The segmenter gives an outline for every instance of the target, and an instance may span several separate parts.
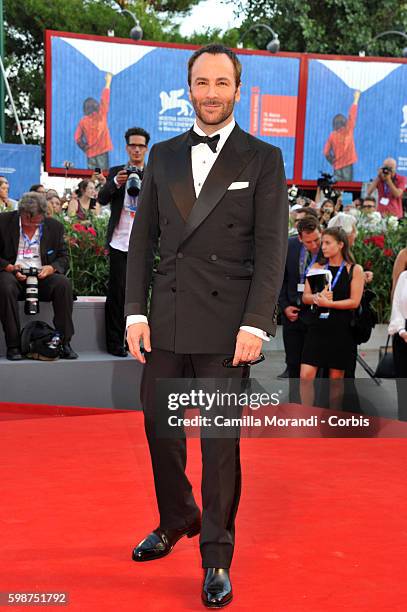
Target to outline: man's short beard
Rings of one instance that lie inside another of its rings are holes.
[[[200,112],[199,106],[195,102],[193,98],[191,99],[197,118],[203,123],[207,125],[216,125],[224,123],[233,113],[234,107],[234,102],[232,102],[226,106],[225,111],[220,117],[215,119],[209,120],[204,119]]]

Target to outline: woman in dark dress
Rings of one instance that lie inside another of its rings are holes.
[[[304,304],[313,305],[313,316],[308,329],[303,350],[300,376],[301,380],[301,394],[303,403],[312,405],[314,398],[313,384],[309,382],[314,380],[320,367],[328,370],[331,381],[341,381],[330,385],[330,407],[338,407],[343,391],[343,379],[354,344],[351,326],[353,311],[359,307],[364,287],[363,267],[354,263],[350,253],[347,233],[341,228],[330,228],[323,231],[321,247],[326,263],[315,263],[310,272],[314,275],[317,270],[329,270],[332,275],[331,288],[327,287],[320,292],[312,293],[310,279],[306,279],[303,297]]]

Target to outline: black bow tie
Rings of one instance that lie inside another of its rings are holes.
[[[216,149],[220,138],[219,134],[212,137],[206,135],[202,136],[197,134],[192,128],[189,133],[188,139],[188,143],[191,147],[202,143],[207,144],[213,153],[216,153]]]

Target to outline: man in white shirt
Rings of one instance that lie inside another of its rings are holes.
[[[232,595],[229,571],[234,549],[234,524],[240,496],[241,474],[238,437],[202,438],[202,520],[185,472],[186,456],[186,438],[170,439],[156,437],[156,409],[167,409],[155,403],[156,378],[181,378],[192,372],[196,378],[243,379],[248,376],[248,365],[259,357],[263,341],[275,334],[277,302],[282,281],[287,247],[288,201],[283,162],[280,150],[253,137],[239,128],[233,117],[234,104],[239,101],[241,66],[236,54],[221,45],[209,45],[192,54],[188,66],[190,97],[196,113],[196,122],[189,132],[154,146],[151,151],[129,247],[126,295],[127,337],[131,354],[145,365],[141,392],[146,430],[152,461],[161,524],[133,550],[133,561],[150,561],[168,554],[181,537],[200,534],[200,547],[204,572],[202,600],[206,607],[221,607],[230,603]],[[152,276],[153,284],[150,311],[146,312]],[[156,251],[161,261],[153,271]],[[142,340],[146,353],[142,355],[139,347]]]
[[[99,192],[98,200],[102,206],[110,204],[111,212],[107,234],[107,244],[109,252],[109,275],[106,299],[105,314],[106,343],[108,352],[118,357],[127,357],[127,351],[124,345],[125,327],[124,307],[127,255],[130,235],[137,208],[137,197],[128,193],[129,170],[135,168],[141,179],[144,171],[144,159],[147,152],[150,136],[144,129],[136,127],[127,130],[125,135],[128,164],[110,168],[108,177],[106,182]]]

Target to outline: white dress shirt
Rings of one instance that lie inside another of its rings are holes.
[[[117,250],[124,252],[128,252],[129,242],[137,206],[137,196],[130,196],[125,188],[124,200],[119,221],[113,232],[111,241],[108,245]],[[118,189],[121,187],[114,176],[114,183]],[[144,170],[140,166],[139,170]]]
[[[211,137],[219,134],[220,138],[217,144],[216,150],[214,153],[206,143],[201,143],[191,147],[191,158],[193,179],[196,197],[198,198],[204,183],[227,139],[233,130],[236,124],[234,118],[232,121],[224,127],[210,135]],[[248,326],[241,326],[240,329],[248,332],[259,337],[263,340],[270,341],[269,335],[264,331],[254,327]],[[128,315],[126,322],[126,328],[130,325],[136,323],[148,323],[147,317],[143,315]],[[206,136],[205,132],[199,128],[196,121],[192,129],[200,136]]]
[[[401,331],[406,331],[407,307],[407,271],[403,271],[400,275],[397,282],[393,298],[391,316],[388,328],[388,334],[393,335]]]

